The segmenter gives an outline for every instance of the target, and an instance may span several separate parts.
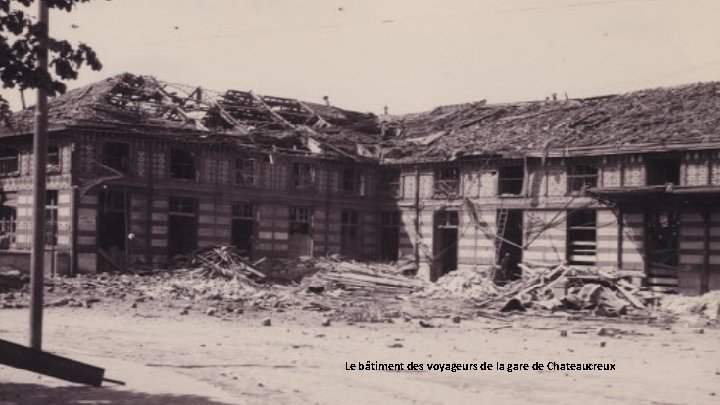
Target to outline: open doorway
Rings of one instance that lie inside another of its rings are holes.
[[[349,258],[356,259],[360,259],[362,256],[362,247],[360,221],[360,213],[355,210],[343,210],[341,213],[341,254]]]
[[[252,257],[256,226],[256,210],[254,204],[238,203],[234,203],[232,207],[231,239],[233,246],[237,247],[243,255],[251,259]]]
[[[396,211],[391,211],[389,212],[381,212],[380,221],[379,255],[380,260],[385,261],[398,261],[400,229],[400,212]]]
[[[176,255],[188,254],[197,249],[197,200],[190,198],[182,198],[174,197],[169,199],[168,232],[168,254],[171,258]]]
[[[435,212],[434,217],[433,252],[434,262],[433,271],[431,275],[431,280],[434,281],[438,278],[448,273],[457,269],[458,263],[458,232],[459,224],[458,211],[453,211],[442,210]]]
[[[662,286],[673,287],[677,285],[677,274],[679,243],[679,227],[678,214],[676,211],[654,210],[646,213],[645,219],[646,221],[646,240],[645,244],[646,248],[647,278],[648,284],[655,286]]]
[[[290,257],[312,256],[313,249],[312,226],[312,207],[291,206],[290,209],[289,228],[288,253]]]
[[[507,257],[506,261],[509,271],[516,273],[518,268],[518,264],[521,263],[523,254],[523,211],[514,209],[510,210],[502,209],[497,212],[497,232],[499,237],[496,242],[497,244],[497,264],[503,264],[503,259]]]
[[[97,226],[98,228],[97,247],[98,255],[100,259],[98,265],[99,271],[120,271],[125,268],[127,229],[127,203],[128,199],[127,192],[123,190],[111,189],[104,189],[99,196],[99,205]]]

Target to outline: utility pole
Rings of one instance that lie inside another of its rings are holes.
[[[30,348],[42,351],[43,298],[44,278],[45,223],[46,188],[47,135],[48,119],[47,90],[44,82],[37,87],[37,99],[35,113],[33,148],[34,163],[33,180],[33,226],[30,271],[31,269],[30,332]],[[38,46],[38,70],[42,78],[47,77],[48,67],[48,58],[49,12],[47,0],[38,0],[39,39]]]

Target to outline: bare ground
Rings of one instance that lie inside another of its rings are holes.
[[[420,327],[417,319],[396,319],[394,323],[358,323],[336,322],[324,327],[322,314],[294,308],[284,312],[252,311],[225,318],[194,312],[181,316],[178,307],[133,307],[115,303],[89,308],[51,308],[46,311],[44,349],[67,355],[89,355],[140,363],[153,369],[170,370],[223,389],[240,404],[380,404],[443,404],[447,403],[544,404],[574,403],[597,404],[716,404],[720,393],[720,329],[691,327],[683,323],[657,325],[606,320],[570,320],[564,316],[550,317],[512,316],[507,321],[475,317],[455,323],[449,318],[430,319],[431,328]],[[345,364],[369,361],[390,362],[442,363],[531,363],[538,362],[615,363],[616,371],[446,371],[398,372],[376,371],[345,371]],[[0,337],[20,342],[27,341],[27,309],[0,310]],[[599,327],[614,328],[615,336],[599,336]],[[262,319],[270,317],[272,326],[262,326]],[[112,378],[112,368],[106,374]]]

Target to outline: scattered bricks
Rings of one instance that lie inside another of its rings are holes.
[[[462,318],[459,316],[454,316],[452,319],[452,321],[453,323],[458,324],[460,323]]]
[[[606,343],[607,342],[604,341],[600,342],[600,347],[606,347]]]
[[[390,348],[403,348],[404,346],[400,343],[394,343],[390,345],[387,346]]]
[[[270,318],[266,318],[262,320],[262,325],[268,327],[272,325],[271,319]]]
[[[324,320],[321,324],[321,326],[326,327],[332,326],[331,325],[331,320],[328,318]]]
[[[436,327],[432,324],[428,322],[421,320],[420,319],[419,324],[422,328],[433,328]]]
[[[568,335],[568,331],[566,329],[562,329],[561,331],[560,329],[560,336],[563,337],[567,337]]]

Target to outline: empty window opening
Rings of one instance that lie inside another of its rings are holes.
[[[294,162],[292,169],[292,183],[295,188],[309,188],[313,186],[315,173],[312,164],[308,163]]]
[[[57,246],[58,240],[58,190],[46,190],[46,199],[45,216],[46,220],[45,227],[45,246]]]
[[[10,175],[17,174],[18,170],[18,151],[14,149],[8,148],[0,148],[0,175]]]
[[[53,172],[55,173],[60,171],[60,159],[59,150],[58,146],[49,146],[47,153],[47,168],[49,172]]]
[[[649,158],[646,165],[647,179],[647,185],[651,186],[658,185],[666,185],[670,183],[676,185],[680,185],[680,169],[681,163],[679,158]]]
[[[104,144],[102,156],[102,164],[115,170],[121,173],[127,173],[129,169],[130,146],[128,143],[114,142],[109,141]]]
[[[594,210],[577,210],[568,212],[567,217],[567,260],[570,265],[595,265],[597,260],[597,212]]]
[[[435,170],[434,174],[433,191],[436,196],[458,196],[460,188],[460,170],[456,167],[443,167]]]
[[[256,159],[252,158],[237,158],[235,165],[235,183],[238,185],[244,185],[251,186],[256,184]]]
[[[392,211],[388,212],[381,212],[380,217],[379,259],[385,261],[397,261],[399,254],[400,222],[400,212],[396,211]]]
[[[457,269],[458,263],[458,239],[459,217],[457,211],[440,210],[434,213],[433,252],[434,262],[431,276],[431,280],[434,281],[446,274]]]
[[[196,180],[197,174],[194,155],[190,152],[180,149],[171,149],[171,163],[170,174],[172,178],[181,179]]]
[[[498,193],[501,195],[521,195],[523,190],[524,178],[524,168],[521,166],[509,166],[500,168],[499,172],[498,187]]]
[[[342,179],[341,183],[342,191],[346,193],[356,194],[361,195],[363,194],[363,180],[362,173],[358,170],[354,168],[347,168],[342,171]]]
[[[252,258],[253,249],[254,245],[256,228],[256,207],[254,204],[242,203],[234,203],[232,206],[231,238],[233,246],[237,247],[246,257]]]
[[[341,213],[341,254],[351,258],[360,258],[362,255],[362,244],[360,232],[360,212],[353,210],[343,210]]]
[[[197,200],[190,198],[185,198],[173,197],[169,199],[168,222],[168,253],[170,257],[180,254],[185,254],[190,253],[197,248]]]
[[[581,192],[587,189],[597,187],[598,173],[597,167],[589,165],[573,165],[568,167],[568,172],[567,176],[568,180],[568,193],[571,194]]]

